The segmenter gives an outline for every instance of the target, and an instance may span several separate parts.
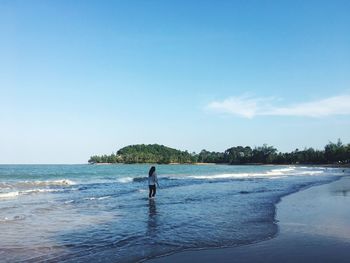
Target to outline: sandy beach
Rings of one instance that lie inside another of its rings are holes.
[[[328,184],[312,187],[282,198],[281,202],[277,204],[276,222],[279,228],[278,234],[272,239],[253,244],[230,248],[213,249],[192,251],[186,251],[146,261],[150,263],[173,262],[283,262],[350,262],[350,176],[344,176],[339,180]]]

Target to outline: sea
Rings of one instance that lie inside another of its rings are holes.
[[[186,250],[237,246],[261,241],[272,238],[278,233],[278,225],[275,218],[277,204],[282,197],[309,187],[330,182],[339,179],[342,175],[342,169],[310,166],[239,165],[156,165],[159,185],[155,199],[149,199],[147,178],[150,164],[87,165],[0,165],[0,262],[141,262],[151,258]]]

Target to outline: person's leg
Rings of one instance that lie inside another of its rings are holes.
[[[156,193],[156,186],[154,184],[153,188],[153,192],[152,197],[154,197]]]
[[[153,190],[152,192],[152,187],[153,186],[149,185],[149,198],[151,198],[152,194]]]

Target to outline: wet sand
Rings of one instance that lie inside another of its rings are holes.
[[[147,261],[148,263],[175,262],[189,263],[198,262],[279,262],[306,262],[350,262],[350,176],[345,176],[339,180],[325,185],[312,187],[294,194],[284,197],[277,207],[276,221],[279,227],[279,232],[275,238],[257,243],[253,244],[230,248],[213,249],[181,252],[168,256],[161,257]]]

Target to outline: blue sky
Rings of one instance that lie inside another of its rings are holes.
[[[257,146],[265,143],[276,146],[281,152],[306,147],[322,148],[327,142],[340,138],[347,144],[350,140],[350,1],[152,1],[12,1],[0,0],[0,119],[1,125],[0,148],[0,163],[84,163],[93,154],[109,154],[126,145],[140,143],[157,143],[184,150],[197,151],[202,149],[222,151],[232,146],[243,145]]]

